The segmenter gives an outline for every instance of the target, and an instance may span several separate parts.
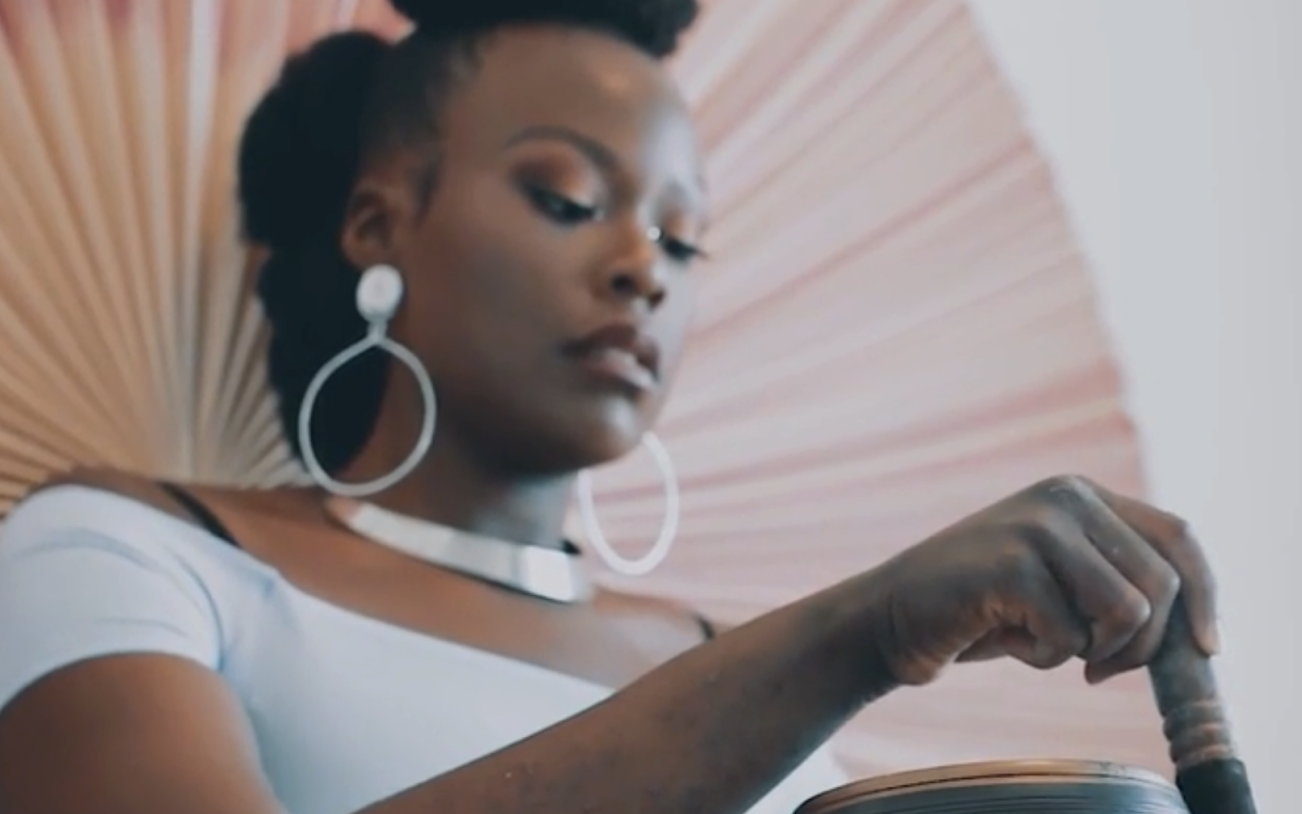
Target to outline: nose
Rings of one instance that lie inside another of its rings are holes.
[[[626,302],[643,301],[653,309],[662,303],[666,295],[666,283],[663,272],[661,242],[663,238],[660,229],[652,227],[633,230],[616,258],[605,267],[600,280],[600,296]]]

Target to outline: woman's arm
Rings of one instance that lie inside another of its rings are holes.
[[[877,617],[877,596],[870,577],[860,577],[739,627],[675,659],[597,707],[526,740],[372,808],[366,814],[481,811],[461,801],[480,800],[484,811],[744,812],[868,702],[896,686],[885,662],[875,653],[866,620]]]
[[[925,684],[956,660],[1010,656],[1044,669],[1081,656],[1092,679],[1100,680],[1149,662],[1173,613],[1185,613],[1203,650],[1215,650],[1214,597],[1204,557],[1176,518],[1073,478],[1057,478],[1023,491],[950,527],[877,568],[761,617],[673,660],[607,701],[510,747],[367,808],[365,814],[568,814],[579,811],[631,814],[741,814],[865,704],[898,683]],[[261,772],[253,740],[237,703],[215,674],[175,656],[117,655],[77,663],[41,678],[0,713],[0,802],[6,814],[276,814],[280,811]]]
[[[676,659],[600,705],[528,739],[366,809],[366,814],[555,814],[589,811],[723,814],[745,811],[865,703],[894,685],[884,664],[874,653],[865,620],[872,618],[873,591],[862,577],[754,621]],[[91,660],[65,668],[37,682],[0,714],[0,799],[7,814],[277,814],[281,811],[259,769],[255,744],[238,703],[218,676],[185,659],[153,655],[124,655]]]

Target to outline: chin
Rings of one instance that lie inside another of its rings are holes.
[[[636,450],[646,429],[646,425],[640,423],[632,426],[621,424],[590,425],[571,435],[572,463],[570,469],[577,470],[598,467],[615,462]]]
[[[510,424],[496,424],[493,431],[476,433],[479,442],[474,444],[504,471],[527,475],[552,475],[569,474],[614,462],[635,450],[639,444],[646,426],[641,423],[584,420],[572,415],[563,421],[539,421],[536,415],[532,421],[518,420]]]
[[[654,425],[661,400],[650,398],[638,399],[607,394],[577,398],[567,393],[565,398],[517,398],[509,401],[509,409],[497,412],[483,409],[474,413],[475,434],[481,442],[495,449],[496,457],[503,465],[525,472],[554,474],[571,473],[611,463],[637,451],[643,437]]]

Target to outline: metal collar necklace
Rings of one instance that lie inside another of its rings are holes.
[[[567,541],[564,550],[525,545],[463,531],[387,510],[374,504],[338,497],[329,497],[324,506],[332,518],[360,536],[416,559],[525,594],[561,603],[589,602],[593,594],[592,584],[582,563],[579,550]]]

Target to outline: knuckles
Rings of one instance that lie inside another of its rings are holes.
[[[1100,621],[1101,625],[1109,634],[1128,638],[1149,622],[1153,614],[1153,602],[1143,593],[1132,586],[1127,586],[1123,592],[1121,597],[1113,606],[1106,617]]]
[[[1088,479],[1079,475],[1057,475],[1038,482],[1027,490],[1030,496],[1036,503],[1049,506],[1061,511],[1074,512],[1090,501],[1097,499],[1095,485]]]
[[[1179,573],[1172,567],[1164,563],[1156,571],[1152,578],[1152,588],[1154,600],[1170,603],[1174,602],[1183,587],[1183,581]]]
[[[1009,522],[1016,527],[1015,531],[1037,542],[1044,542],[1057,537],[1065,525],[1078,525],[1083,513],[1089,510],[1089,506],[1098,503],[1093,486],[1085,477],[1074,475],[1059,475],[1038,482],[1017,495],[1014,505],[1017,509],[1010,514]]]

